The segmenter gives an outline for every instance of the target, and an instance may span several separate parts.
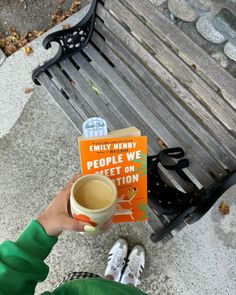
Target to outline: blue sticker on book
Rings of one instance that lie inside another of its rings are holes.
[[[83,136],[87,137],[98,136],[104,136],[108,134],[107,124],[105,120],[99,117],[94,117],[87,119],[83,124],[82,128],[83,132]]]

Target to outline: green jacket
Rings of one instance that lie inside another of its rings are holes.
[[[56,237],[48,236],[40,224],[36,221],[32,221],[21,235],[16,242],[6,241],[0,245],[0,295],[32,295],[35,291],[36,284],[45,280],[49,271],[49,267],[44,263],[44,259],[46,258],[57,241]],[[104,294],[121,295],[144,295],[144,293],[133,287],[123,285],[119,283],[97,278],[89,278],[85,279],[80,279],[65,283],[51,292],[44,292],[42,295],[90,295],[100,295]]]

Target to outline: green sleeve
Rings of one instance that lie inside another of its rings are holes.
[[[34,294],[36,285],[39,282],[44,281],[47,276],[49,270],[48,266],[44,263],[44,259],[46,258],[57,241],[56,237],[48,236],[40,224],[36,221],[32,221],[20,236],[16,242],[6,241],[0,245],[0,295],[20,295],[18,294],[30,295]],[[49,292],[44,294],[50,294]]]

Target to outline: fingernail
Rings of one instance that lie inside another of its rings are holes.
[[[89,232],[93,232],[97,229],[93,226],[91,225],[85,225],[84,227],[84,231]]]

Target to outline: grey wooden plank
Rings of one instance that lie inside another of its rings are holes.
[[[154,134],[158,134],[166,142],[168,146],[177,146],[180,144],[176,139],[163,125],[160,121],[147,107],[123,80],[105,60],[90,44],[83,49],[86,53],[92,60],[93,66],[98,70],[102,72],[106,77],[121,94],[126,98],[124,102],[125,104],[129,104],[134,110],[141,121],[150,128]],[[193,162],[189,170],[194,172],[193,174],[197,175],[197,179],[202,183],[208,184],[213,182],[212,178],[202,169],[196,161]]]
[[[55,81],[62,90],[67,94],[70,99],[70,101],[74,108],[84,120],[89,117],[96,116],[96,114],[89,104],[85,101],[81,95],[73,85],[74,82],[69,81],[65,76],[61,70],[57,65],[53,65],[49,70],[50,73]]]
[[[112,28],[113,34],[121,40],[125,47],[126,47],[131,51],[132,55],[135,55],[140,62],[142,62],[149,71],[149,72],[154,73],[158,81],[158,76],[164,76],[166,80],[165,87],[169,80],[169,86],[171,85],[173,95],[175,95],[177,100],[203,125],[208,130],[215,136],[215,135],[219,138],[227,138],[228,134],[227,129],[223,127],[223,125],[191,94],[185,90],[182,86],[177,80],[173,80],[173,78],[169,72],[165,70],[151,54],[131,35],[117,22],[111,16],[106,10],[98,6],[98,13],[102,19],[106,19],[107,27]],[[232,144],[235,145],[235,137],[233,137]]]
[[[66,61],[66,59],[64,63],[63,61],[63,68],[67,74],[71,77],[74,82],[73,86],[78,90],[93,110],[97,116],[108,118],[111,116],[110,105],[104,103],[99,94],[94,92],[89,84],[89,81],[86,81],[78,70],[74,67],[70,67]],[[121,123],[117,115],[116,114],[112,114],[112,120],[107,121],[109,122],[108,126],[110,130],[112,130],[116,129],[115,126],[122,129],[121,124]],[[65,79],[67,79],[66,76]],[[96,103],[94,102],[97,101]]]
[[[236,124],[235,110],[221,97],[184,62],[164,43],[145,25],[120,2],[118,1],[114,1],[108,0],[106,4],[107,9],[112,10],[113,15],[128,26],[131,31],[131,34],[150,50],[153,56],[177,79],[196,97],[226,126],[230,130],[234,131]],[[164,78],[164,82],[166,77],[160,77],[160,79]],[[105,23],[108,20],[104,19]]]
[[[178,121],[172,114],[153,94],[137,77],[128,69],[124,65],[122,68],[122,62],[118,58],[114,64],[119,67],[120,73],[123,77],[124,81],[127,76],[127,80],[126,80],[134,92],[143,102],[147,107],[160,121],[163,125],[172,135],[178,142],[179,145],[189,150],[193,156],[195,160],[202,164],[206,172],[210,168],[216,175],[225,173],[224,168],[226,168],[224,164],[221,164],[219,159],[217,159],[216,154],[212,155],[196,140],[186,128],[186,127]],[[114,61],[114,54],[111,60]],[[109,51],[103,51],[105,53]]]
[[[120,112],[128,118],[127,122],[124,116],[122,122],[125,125],[121,127],[134,126],[140,129],[142,134],[148,135],[148,154],[157,154],[160,150],[159,146],[156,139],[154,139],[147,129],[145,129],[143,124],[138,121],[135,114],[131,112],[133,111],[126,106],[125,106],[114,91],[110,87],[109,82],[102,74],[97,72],[87,60],[79,53],[73,58],[77,63],[80,67],[80,72],[86,80],[90,80],[109,97],[110,102],[113,104],[114,108],[113,112]],[[172,185],[177,188],[184,191],[188,191],[189,187],[189,184],[185,182],[175,173],[167,170],[160,166],[160,171],[164,170],[163,174],[164,173]],[[195,178],[193,179],[200,190],[202,187],[201,183]],[[193,178],[191,174],[188,175]],[[108,120],[107,118],[104,119]]]
[[[132,126],[134,121],[129,122],[124,120],[124,116],[123,118],[120,113],[116,110],[110,102],[109,97],[101,103],[101,99],[96,99],[96,97],[92,97],[90,92],[90,97],[88,101],[90,105],[95,111],[96,116],[98,115],[102,117],[106,120],[108,124],[109,130],[114,130],[127,127]],[[87,76],[82,75],[83,69],[80,73],[69,60],[64,60],[61,64],[63,68],[67,73],[73,80],[77,86],[79,90],[83,89],[82,94],[86,100],[88,94],[85,89],[85,81],[93,81]],[[155,141],[152,137],[149,137],[149,141],[153,144],[147,148],[150,154],[154,154],[159,151],[157,145]],[[100,93],[99,96],[102,97],[102,89],[98,88],[98,84],[94,79],[94,85]],[[142,126],[137,124],[136,127],[140,129],[143,134],[146,134],[145,130]],[[107,107],[105,111],[104,105]],[[102,98],[105,98],[104,94]],[[80,88],[82,84],[82,88]]]
[[[129,123],[125,116],[123,116],[123,109],[121,108],[120,99],[118,95],[109,87],[108,83],[101,78],[96,72],[94,68],[91,67],[89,62],[81,55],[83,54],[78,53],[72,58],[80,68],[80,73],[86,81],[89,81],[94,88],[99,92],[99,95],[106,105],[110,105],[110,114],[109,119],[113,119],[113,112],[119,119],[119,126],[116,126],[116,128],[120,128],[127,127]],[[65,61],[61,63],[62,67],[67,69],[67,74],[74,78],[80,82],[77,76],[74,76],[75,71],[75,67],[69,60],[65,60]],[[94,100],[94,104],[96,104],[97,108],[101,108],[99,100]],[[86,75],[86,69],[89,69],[90,75]],[[107,119],[109,118],[104,118]]]
[[[119,58],[106,47],[107,50],[104,51],[106,44],[103,47],[103,52],[113,61],[123,77],[123,79],[127,81],[132,89],[136,94],[151,111],[160,121],[167,130],[169,130],[173,137],[175,137],[179,145],[189,150],[196,161],[201,164],[205,171],[211,170],[214,174],[218,175],[220,174],[221,176],[225,174],[224,168],[226,168],[225,164],[221,163],[221,160],[217,157],[216,153],[211,154],[196,140],[182,123],[172,115],[171,111],[162,104],[145,85],[144,83],[137,78],[137,76],[130,71]],[[222,156],[227,153],[225,151],[220,153]],[[232,159],[230,159],[228,164],[232,163]]]
[[[56,86],[46,74],[47,73],[42,73],[38,78],[39,81],[48,92],[50,94],[61,109],[66,115],[73,125],[80,131],[83,123],[83,120],[77,112],[70,103]]]
[[[230,169],[235,169],[236,165],[236,145],[232,138],[230,133],[228,132],[224,138],[220,137],[218,141],[204,128],[200,122],[199,122],[184,108],[181,105],[161,84],[144,66],[144,65],[135,58],[128,49],[123,46],[122,42],[119,41],[99,19],[97,19],[95,27],[106,40],[106,43],[95,31],[92,37],[92,40],[99,48],[115,65],[119,70],[124,79],[133,75],[130,71],[131,68],[135,74],[152,92],[162,103],[164,105],[168,107],[173,113],[184,125],[187,131],[197,137],[201,144],[211,151],[211,153],[217,157],[217,160],[225,164]],[[134,79],[131,83],[135,86]],[[232,148],[232,151],[229,149]]]
[[[121,122],[124,128],[130,126],[134,126],[141,130],[141,133],[148,136],[148,144],[152,151],[158,152],[157,146],[157,142],[151,135],[137,119],[136,114],[132,112],[132,110],[124,105],[120,97],[119,93],[115,92],[111,87],[109,81],[94,69],[90,63],[83,57],[81,53],[79,53],[72,57],[80,67],[80,71],[83,76],[86,80],[91,80],[101,91],[104,95],[104,99],[108,101],[113,107],[112,112],[117,112],[120,116]]]
[[[71,99],[67,99],[61,92],[52,80],[44,73],[38,78],[43,86],[50,94],[58,105],[66,115],[68,118],[79,131],[81,135],[81,129],[83,122],[85,118],[81,118],[78,113],[76,109],[74,109],[72,105],[70,103]],[[176,175],[168,171],[168,179],[169,177],[171,183],[179,189],[183,189],[184,191],[187,189],[187,185],[181,181],[179,179]],[[148,151],[149,149],[149,154],[154,154],[159,153],[160,149],[154,139],[150,140],[151,137],[149,137],[149,144]],[[199,190],[203,186],[199,183],[198,184]],[[143,130],[143,134],[147,134],[145,130]],[[93,114],[89,113],[88,115],[89,117]],[[142,130],[142,126],[140,126],[141,131]],[[83,107],[83,105],[80,106]],[[126,127],[128,126],[123,126]],[[60,85],[59,83],[57,82]]]
[[[208,80],[219,88],[223,95],[230,105],[236,108],[236,79],[232,76],[214,60],[202,49],[168,19],[149,2],[151,1],[135,0],[120,0],[129,8],[146,24],[170,47],[174,50],[176,54],[188,64],[191,66],[195,65],[196,69],[207,82]]]
[[[78,76],[78,72],[75,68],[69,67],[68,68],[68,63],[66,63],[62,62],[62,63],[64,69],[76,83],[76,85],[82,84],[81,83],[81,78],[84,80],[79,72],[80,76]],[[124,104],[124,107],[128,107],[128,109],[133,109],[127,102],[125,98],[123,93],[116,89],[120,96],[120,101],[121,99]],[[107,61],[101,57],[105,68],[109,67],[110,73],[112,76],[114,71],[111,67],[107,65]],[[110,114],[104,117],[110,121],[113,121],[113,118],[114,114],[111,109],[111,112],[109,113]],[[105,75],[106,79],[111,83],[113,82]],[[88,45],[85,50],[87,53],[87,49],[91,47],[91,45]],[[91,105],[95,106],[97,108],[95,105],[94,98]],[[83,94],[86,95],[85,91],[83,91]],[[98,105],[98,102],[96,102],[96,105]],[[95,68],[96,70],[98,69],[96,68]],[[100,91],[102,90],[100,89],[99,89]],[[154,135],[156,134],[154,133],[153,133]]]

